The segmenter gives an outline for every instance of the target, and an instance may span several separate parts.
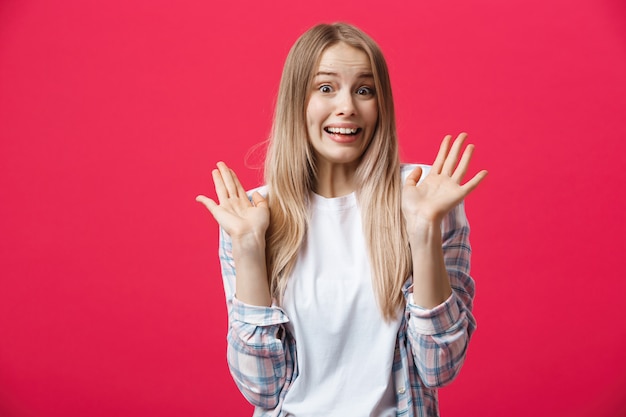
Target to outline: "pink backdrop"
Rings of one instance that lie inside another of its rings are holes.
[[[53,1],[5,0],[0,3],[0,411],[2,417],[103,416],[246,416],[252,413],[229,376],[225,360],[226,313],[217,255],[217,225],[193,197],[202,192],[213,194],[209,171],[220,158],[233,165],[249,188],[259,183],[259,153],[245,154],[269,132],[274,99],[284,58],[295,37],[317,22],[342,20],[357,24],[378,40],[388,58],[396,100],[403,158],[408,161],[431,162],[442,135],[466,130],[477,147],[474,169],[488,168],[491,175],[467,202],[474,248],[473,273],[477,282],[476,314],[479,326],[459,380],[441,391],[443,416],[626,416],[626,322],[623,317],[626,276],[624,272],[626,125],[626,7],[621,0],[513,0],[379,1],[251,2],[89,0]]]

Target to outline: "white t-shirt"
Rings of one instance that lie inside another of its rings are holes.
[[[345,196],[328,199],[315,194],[311,196],[309,228],[292,275],[289,279],[283,300],[283,308],[290,320],[286,326],[296,339],[298,375],[285,397],[282,409],[285,415],[298,417],[315,416],[336,417],[354,416],[395,417],[396,403],[392,378],[392,363],[401,314],[391,323],[384,322],[372,285],[370,261],[362,227],[361,213],[354,193]]]

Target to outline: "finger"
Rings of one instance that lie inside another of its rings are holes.
[[[488,174],[488,170],[483,170],[479,172],[475,175],[475,176],[462,186],[462,188],[464,191],[464,195],[466,196],[472,192],[483,180]]]
[[[267,200],[258,192],[254,192],[252,196],[252,198],[253,202],[256,207],[267,207],[268,205]]]
[[[238,196],[243,196],[245,195],[247,199],[247,195],[245,190],[234,171],[230,168],[230,172],[236,188]]]
[[[226,202],[229,197],[228,189],[227,191],[223,178],[219,169],[212,169],[212,176],[218,200],[220,204]]]
[[[238,193],[236,184],[233,178],[233,172],[225,163],[220,161],[217,165],[227,191],[229,197],[238,197]]]
[[[213,184],[215,187],[215,194],[217,194],[217,200],[222,204],[228,201],[228,199],[230,196],[228,190],[224,181],[224,177],[222,177],[222,172],[217,168],[210,172],[213,176]]]
[[[196,201],[199,202],[204,205],[207,209],[212,210],[213,207],[217,206],[217,203],[211,199],[203,195],[199,195],[196,197]]]
[[[469,166],[470,161],[474,151],[474,144],[469,144],[465,149],[457,167],[452,176],[452,179],[458,183],[462,183],[461,182],[466,173]]]
[[[410,186],[416,186],[420,179],[422,174],[422,168],[418,166],[414,169],[411,172],[407,177],[405,181],[405,185]]]
[[[449,152],[445,160],[442,172],[446,175],[452,176],[452,175],[459,160],[459,156],[461,152],[462,147],[467,137],[467,133],[460,133],[457,137],[453,143]]]
[[[232,214],[225,210],[213,200],[203,195],[197,195],[196,200],[204,205],[210,212],[213,217],[218,223],[221,227],[225,227],[228,224],[229,220],[233,218]]]
[[[447,134],[442,141],[441,145],[435,160],[432,166],[432,170],[435,173],[441,173],[442,167],[443,169],[444,162],[448,153],[452,136]]]

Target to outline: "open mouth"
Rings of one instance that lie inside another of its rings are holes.
[[[359,128],[344,128],[328,127],[324,128],[324,129],[327,133],[332,134],[338,134],[342,135],[351,136],[358,134],[363,129]]]

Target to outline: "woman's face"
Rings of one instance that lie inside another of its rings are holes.
[[[378,117],[377,101],[372,71],[367,53],[341,42],[326,49],[322,54],[319,65],[314,77],[306,111],[306,118],[308,137],[316,156],[317,169],[329,169],[338,164],[355,169],[375,130]]]

